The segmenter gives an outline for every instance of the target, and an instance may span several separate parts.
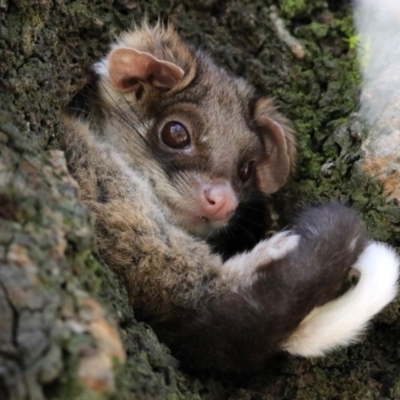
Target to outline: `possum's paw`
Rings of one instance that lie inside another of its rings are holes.
[[[222,267],[222,276],[226,279],[232,279],[237,280],[240,286],[246,286],[253,283],[258,268],[266,265],[271,262],[282,258],[297,248],[300,239],[300,235],[296,235],[289,231],[285,231],[277,234],[267,240],[263,240],[249,252],[240,254],[226,261]]]
[[[297,248],[300,239],[300,235],[296,235],[289,231],[283,231],[273,236],[269,239],[261,242],[250,252],[248,254],[249,259],[248,261],[252,260],[250,264],[257,264],[258,267],[269,262],[280,259],[284,257],[292,251]]]

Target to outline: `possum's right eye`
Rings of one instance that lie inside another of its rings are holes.
[[[171,148],[176,149],[183,149],[189,147],[190,143],[190,136],[185,126],[180,123],[175,121],[172,121],[165,124],[161,130],[160,135],[161,139],[165,145]]]

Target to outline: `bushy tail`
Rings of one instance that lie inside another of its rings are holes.
[[[366,327],[369,321],[390,302],[395,298],[397,291],[397,283],[400,261],[395,251],[387,245],[377,242],[371,242],[360,255],[354,267],[360,272],[359,282],[351,289],[340,297],[314,309],[311,313],[306,316],[284,346],[289,353],[306,357],[321,356],[332,349],[350,344],[356,340]]]

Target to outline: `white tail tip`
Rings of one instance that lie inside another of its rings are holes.
[[[357,269],[361,275],[358,283],[342,296],[315,309],[304,318],[297,329],[283,346],[284,350],[292,354],[306,357],[321,356],[327,352],[340,346],[345,346],[355,342],[370,320],[389,303],[395,298],[397,291],[397,283],[399,271],[399,259],[394,249],[385,244],[377,242],[371,242],[366,249],[362,252],[353,268]]]

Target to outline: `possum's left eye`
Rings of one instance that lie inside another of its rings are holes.
[[[253,175],[255,170],[255,161],[250,161],[245,163],[240,167],[239,171],[239,175],[240,179],[244,182],[248,181]]]
[[[190,143],[190,136],[185,126],[180,123],[175,121],[172,121],[165,124],[161,130],[160,135],[162,140],[164,144],[171,148],[178,149],[183,149],[189,147]]]

